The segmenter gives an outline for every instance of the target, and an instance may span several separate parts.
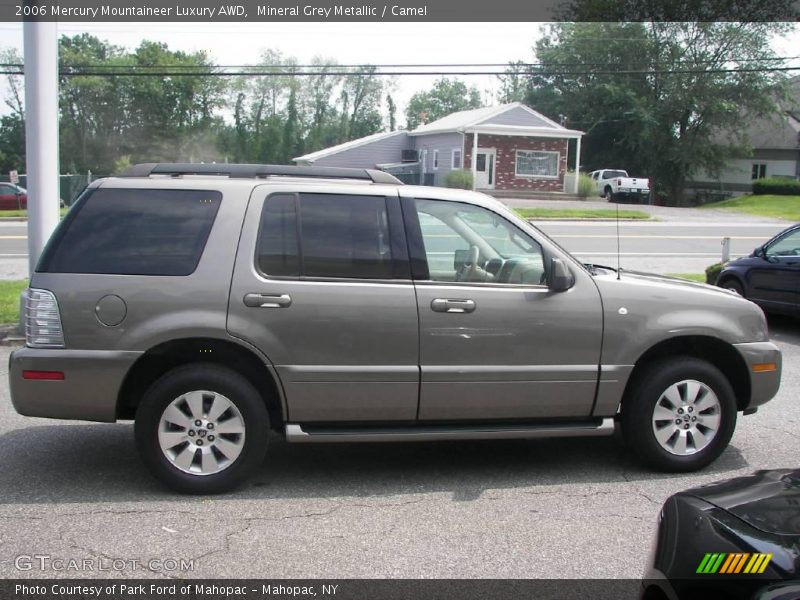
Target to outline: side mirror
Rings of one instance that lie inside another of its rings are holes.
[[[564,261],[559,258],[552,258],[550,262],[550,271],[548,281],[548,286],[551,291],[556,292],[564,292],[571,288],[575,283],[575,279]]]
[[[765,254],[764,247],[760,246],[755,248],[752,254],[752,256],[760,258],[764,258]]]

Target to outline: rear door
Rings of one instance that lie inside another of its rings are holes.
[[[261,186],[254,190],[248,209],[237,256],[230,297],[228,332],[257,346],[273,362],[283,384],[290,422],[335,422],[412,421],[416,419],[419,377],[417,309],[397,193],[391,188],[376,192],[374,186]]]
[[[421,384],[419,420],[484,420],[585,417],[591,414],[598,378],[603,321],[599,290],[586,272],[575,269],[576,283],[569,291],[554,294],[545,283],[544,263],[552,253],[525,231],[488,208],[462,203],[437,200],[402,198],[412,256],[419,309]]]

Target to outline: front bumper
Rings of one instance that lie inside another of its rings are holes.
[[[18,413],[25,416],[109,422],[115,422],[118,392],[130,368],[140,356],[142,352],[101,351],[23,348],[12,353],[9,360],[9,378],[12,404]],[[64,373],[64,380],[40,380],[22,379],[25,370],[42,371],[59,371]]]
[[[751,383],[750,403],[744,408],[749,409],[757,407],[767,402],[776,395],[780,385],[782,362],[781,352],[776,345],[770,342],[755,342],[749,343],[733,344],[746,363]],[[768,365],[775,364],[775,370],[753,370],[758,365]]]

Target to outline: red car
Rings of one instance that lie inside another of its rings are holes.
[[[14,210],[27,208],[27,190],[11,183],[0,182],[0,210]]]

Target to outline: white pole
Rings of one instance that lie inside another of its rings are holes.
[[[45,245],[59,221],[58,93],[57,48],[57,24],[53,22],[28,22],[24,23],[25,118],[28,206],[28,239],[29,273],[32,274]]]
[[[575,176],[573,194],[577,195],[579,190],[580,160],[581,143],[581,139],[579,136],[576,141],[575,171]]]
[[[472,189],[475,190],[476,189],[477,169],[477,161],[478,139],[478,134],[476,131],[473,135],[473,145],[471,157],[471,169],[473,177],[473,182]]]

